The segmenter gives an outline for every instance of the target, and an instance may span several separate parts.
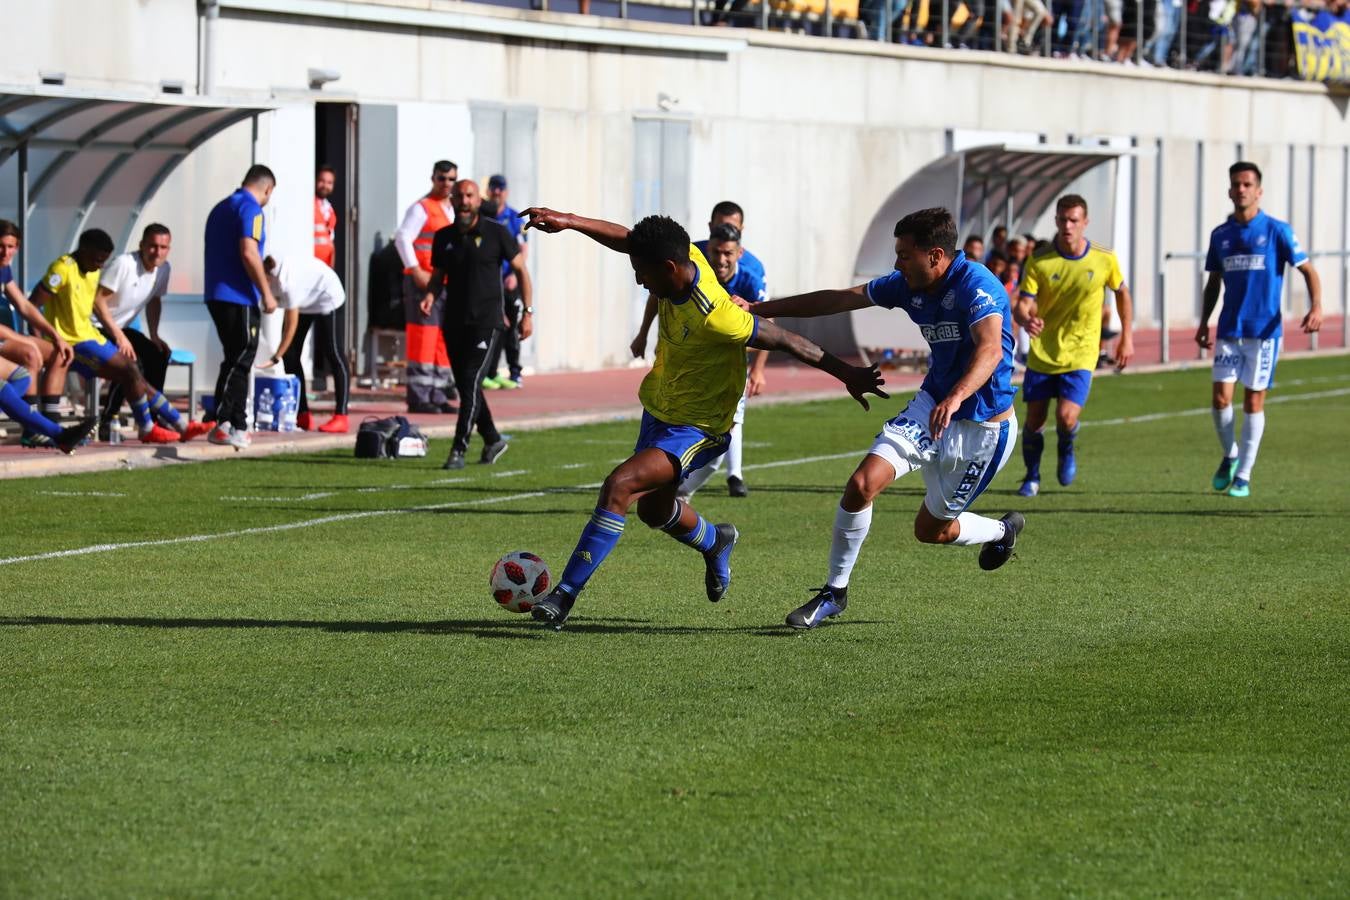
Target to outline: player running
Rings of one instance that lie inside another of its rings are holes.
[[[1115,293],[1121,325],[1114,362],[1122,370],[1133,356],[1132,299],[1113,251],[1093,244],[1084,235],[1088,220],[1086,199],[1073,193],[1058,199],[1055,218],[1057,232],[1051,246],[1031,256],[1022,279],[1019,297],[1012,310],[1015,320],[1032,337],[1022,389],[1027,408],[1021,449],[1027,472],[1017,493],[1024,497],[1036,497],[1040,488],[1040,466],[1049,401],[1055,398],[1058,453],[1057,478],[1061,486],[1071,485],[1076,476],[1075,443],[1081,411],[1086,404],[1101,347],[1104,292],[1107,287]]]
[[[1263,194],[1261,170],[1252,162],[1239,161],[1230,167],[1229,197],[1235,207],[1232,216],[1212,231],[1205,266],[1210,274],[1204,289],[1202,314],[1195,338],[1202,348],[1212,347],[1208,322],[1223,289],[1223,307],[1219,317],[1213,363],[1213,420],[1224,455],[1212,481],[1213,489],[1241,499],[1250,495],[1250,478],[1264,430],[1264,399],[1272,381],[1282,341],[1281,303],[1284,267],[1291,264],[1303,274],[1311,305],[1300,326],[1305,333],[1316,333],[1321,325],[1320,279],[1289,225],[1266,214],[1258,207]],[[1236,380],[1244,384],[1244,423],[1240,446],[1235,440],[1235,417],[1231,404]]]
[[[623,534],[628,510],[636,500],[639,519],[700,552],[705,559],[705,593],[712,603],[721,599],[731,583],[730,556],[739,535],[733,524],[711,524],[675,495],[681,478],[724,453],[735,409],[746,387],[745,347],[783,351],[838,378],[866,410],[866,392],[886,398],[877,368],[850,366],[803,338],[753,316],[734,304],[682,226],[664,216],[648,216],[632,228],[544,208],[529,208],[527,226],[549,234],[574,229],[610,249],[628,255],[637,283],[658,299],[659,330],[654,364],[638,392],[645,412],[634,454],[611,472],[601,488],[598,503],[555,589],[531,609],[534,618],[561,630],[586,583]]]
[[[1010,458],[1016,440],[1010,308],[1006,291],[989,270],[956,250],[957,230],[951,214],[941,207],[909,213],[895,225],[896,271],[857,287],[813,292],[756,305],[756,316],[817,317],[874,306],[904,310],[917,324],[930,347],[930,367],[918,393],[900,414],[888,421],[846,485],[835,519],[828,575],[815,597],[786,616],[789,627],[811,629],[846,610],[849,577],[871,525],[873,500],[895,479],[916,470],[922,474],[927,493],[914,522],[915,537],[923,543],[983,545],[978,562],[985,571],[1000,568],[1011,556],[1025,518],[1016,511],[995,520],[966,511]]]

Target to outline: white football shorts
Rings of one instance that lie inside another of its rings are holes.
[[[900,476],[917,469],[922,473],[926,488],[925,506],[936,518],[954,520],[983,492],[1011,457],[1016,443],[1017,423],[1015,414],[1000,422],[977,422],[966,419],[952,421],[939,440],[933,441],[929,427],[930,415],[937,402],[928,394],[921,390],[899,415],[886,422],[868,453],[889,461]]]
[[[1221,338],[1216,341],[1213,362],[1213,382],[1218,383],[1228,383],[1239,382],[1246,388],[1253,391],[1266,391],[1272,385],[1277,361],[1283,338],[1275,337],[1266,339],[1254,338]]]

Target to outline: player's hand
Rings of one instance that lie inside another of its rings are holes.
[[[1304,333],[1315,333],[1319,331],[1321,326],[1322,321],[1321,308],[1319,304],[1311,308],[1307,315],[1303,318],[1301,326]]]
[[[74,352],[72,347],[64,340],[58,336],[55,345],[55,352],[57,360],[61,367],[68,367],[74,361]]]
[[[256,364],[254,368],[261,370],[271,369],[280,362],[280,357],[275,355],[270,358]]]
[[[1034,338],[1040,335],[1044,328],[1044,319],[1034,316],[1029,318],[1023,328],[1028,334]]]
[[[131,360],[135,361],[136,357],[134,348],[124,334],[118,333],[115,343],[119,354],[124,356]]]
[[[866,410],[870,410],[870,405],[864,395],[870,393],[885,399],[889,399],[889,394],[879,388],[885,383],[876,364],[864,367],[860,366],[851,366],[844,382],[849,394]]]
[[[743,310],[749,311],[751,307],[751,303],[738,295],[730,295],[730,298],[734,304]]]
[[[524,226],[524,231],[532,228],[550,234],[566,230],[569,226],[570,214],[560,212],[544,207],[530,207],[520,212],[520,216],[529,219]]]
[[[1128,335],[1124,335],[1118,340],[1114,363],[1117,370],[1124,370],[1131,360],[1134,354],[1132,337]]]
[[[171,354],[171,349],[165,340],[157,336],[151,336],[150,340],[159,350],[167,356]]]
[[[276,311],[278,307],[277,301],[270,291],[264,291],[261,300],[261,309],[264,314],[270,314]]]
[[[1208,324],[1201,324],[1197,329],[1195,336],[1195,341],[1199,347],[1208,349],[1212,346],[1210,336],[1210,330]]]
[[[522,341],[528,338],[533,334],[533,327],[532,322],[533,318],[531,313],[522,313],[519,322],[519,336]]]
[[[435,295],[427,292],[419,305],[419,309],[422,316],[426,317],[430,315],[435,303]]]
[[[940,438],[960,408],[961,401],[949,396],[935,406],[930,415],[930,433],[935,440]]]
[[[636,336],[630,344],[630,349],[635,359],[640,359],[644,357],[645,353],[647,338],[645,332]]]
[[[746,392],[747,397],[754,397],[760,395],[766,386],[766,380],[762,372],[757,372],[752,369],[748,376]]]
[[[419,290],[425,291],[430,283],[431,275],[430,271],[419,268],[412,269],[410,276],[416,288]]]
[[[514,272],[510,272],[504,277],[503,286],[506,291],[516,291],[518,284],[518,279]]]

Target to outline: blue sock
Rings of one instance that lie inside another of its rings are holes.
[[[701,552],[705,552],[711,549],[715,543],[717,535],[715,527],[700,515],[692,528],[686,529],[678,523],[684,505],[681,501],[677,501],[675,516],[661,529],[680,542],[692,547]]]
[[[132,402],[133,413],[137,423],[138,432],[144,434],[152,430],[153,426],[153,422],[148,401],[143,397]]]
[[[31,401],[28,400],[28,392],[31,386],[32,380],[31,375],[25,367],[21,366],[17,366],[8,378],[7,382],[31,407]]]
[[[148,394],[149,404],[155,417],[174,430],[181,430],[182,426],[180,414],[167,400],[162,394],[152,388]]]
[[[1057,426],[1057,432],[1058,438],[1057,451],[1060,456],[1064,456],[1073,452],[1075,439],[1079,427],[1077,424],[1070,430],[1065,430]]]
[[[1032,481],[1040,481],[1040,463],[1044,448],[1044,436],[1042,432],[1025,429],[1023,435],[1022,453],[1027,472],[1026,479]]]
[[[56,440],[61,435],[61,427],[33,409],[25,399],[21,391],[15,389],[11,380],[0,385],[0,408],[8,417],[22,425],[26,431],[39,433]]]
[[[614,547],[622,535],[626,519],[622,516],[603,509],[597,508],[582,532],[577,545],[564,570],[558,586],[575,598],[585,586],[588,580]]]

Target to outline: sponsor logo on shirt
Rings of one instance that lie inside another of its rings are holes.
[[[1262,271],[1266,269],[1266,256],[1262,254],[1234,254],[1223,258],[1224,272],[1251,271]]]
[[[926,342],[931,343],[959,341],[962,337],[959,323],[938,323],[934,324],[920,324],[920,330]]]
[[[954,308],[955,298],[955,290],[949,290],[944,296],[941,302],[942,308],[950,310]]]
[[[48,285],[53,291],[59,288],[63,281],[62,276],[58,273],[52,273],[48,279]]]

